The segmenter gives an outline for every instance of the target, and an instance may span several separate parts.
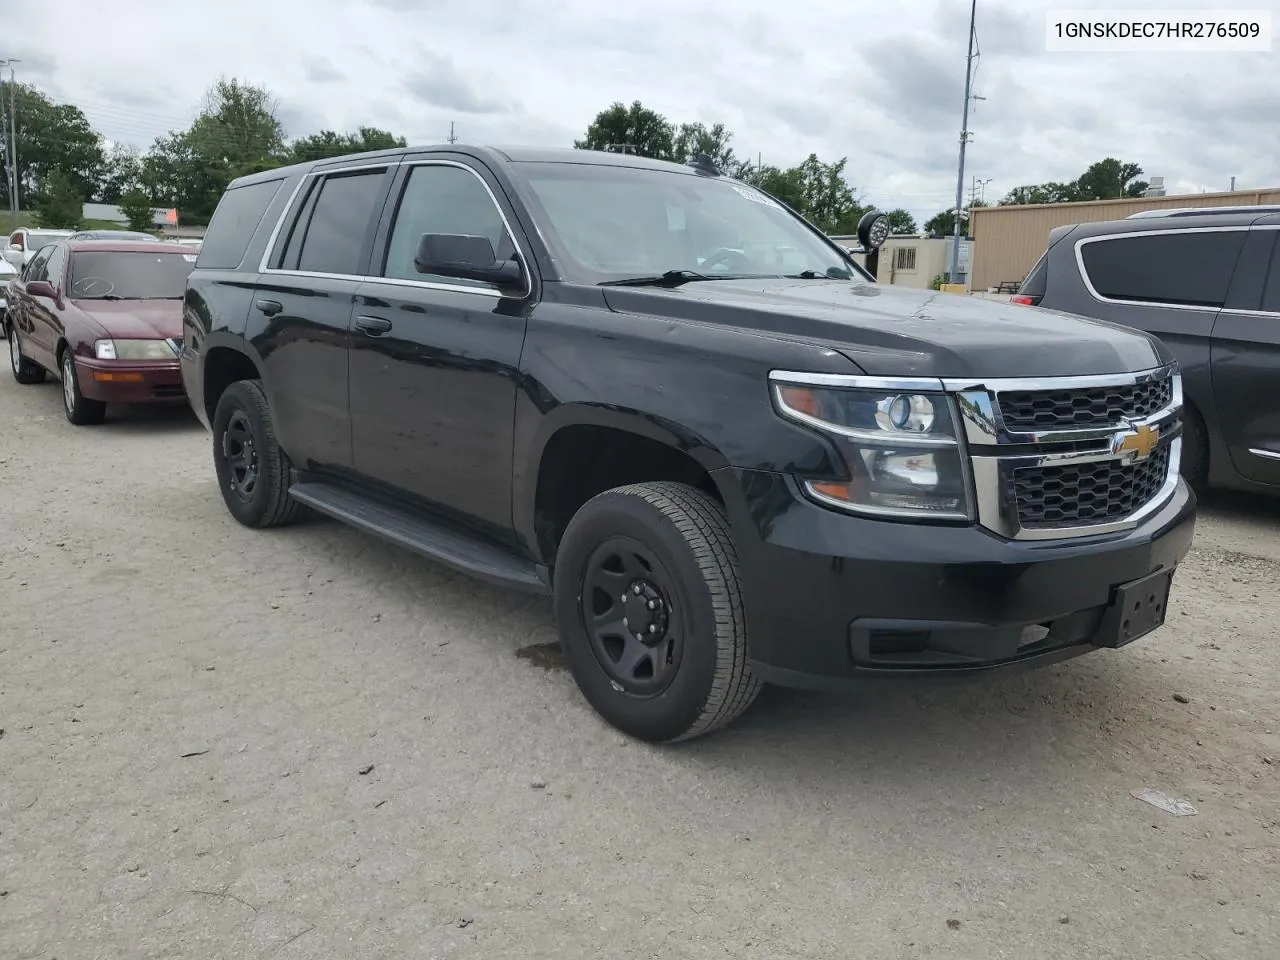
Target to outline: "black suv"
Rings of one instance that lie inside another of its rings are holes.
[[[618,729],[653,742],[695,737],[732,720],[752,702],[762,682],[821,687],[865,676],[973,675],[991,667],[1048,662],[1130,641],[1162,623],[1172,576],[1194,536],[1195,497],[1178,477],[1182,397],[1174,360],[1157,338],[1117,326],[972,298],[875,284],[846,251],[770,196],[721,175],[705,160],[687,167],[630,156],[580,151],[442,146],[351,156],[253,174],[233,182],[215,212],[186,295],[182,367],[190,402],[212,432],[214,465],[228,510],[251,528],[281,524],[312,508],[479,577],[551,595],[566,659],[585,698]],[[862,232],[872,247],[883,222],[877,217]]]
[[[1181,471],[1196,488],[1218,487],[1280,494],[1280,242],[1280,206],[1150,210],[1122,220],[1058,227],[1051,232],[1047,250],[1025,281],[1014,301],[1121,323],[1156,335],[1169,345],[1180,366],[1187,394]]]

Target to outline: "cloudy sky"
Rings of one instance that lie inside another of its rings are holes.
[[[848,156],[850,179],[863,197],[885,208],[905,206],[922,219],[954,202],[968,13],[966,0],[787,0],[736,0],[731,4],[680,0],[635,0],[622,4],[577,0],[133,0],[90,5],[86,0],[40,0],[38,14],[3,18],[0,55],[19,57],[18,77],[80,107],[105,137],[146,147],[154,137],[189,125],[205,91],[220,73],[267,86],[279,100],[279,116],[291,136],[369,124],[404,134],[411,143],[441,142],[453,121],[461,140],[570,146],[598,111],[614,100],[640,100],[676,121],[725,122],[740,153],[785,167],[815,151],[823,160]],[[1056,5],[1038,0],[979,0],[977,93],[966,178],[979,177],[990,200],[1020,184],[1075,177],[1092,161],[1111,154],[1165,178],[1170,193],[1226,189],[1233,174],[1240,187],[1280,184],[1280,41],[1272,53],[1128,54],[1046,53],[1045,12]],[[1280,0],[1200,0],[1198,6],[1268,9],[1280,30]],[[1072,8],[1165,8],[1176,3],[1074,1]]]

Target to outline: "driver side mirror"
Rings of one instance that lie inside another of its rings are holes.
[[[487,237],[449,234],[423,234],[420,240],[415,257],[415,268],[422,273],[493,283],[497,285],[508,286],[519,283],[523,278],[522,267],[516,259],[498,261],[491,242]]]
[[[58,300],[58,295],[52,284],[47,281],[39,280],[31,281],[26,284],[26,290],[27,294],[33,297],[42,297],[55,300]]]

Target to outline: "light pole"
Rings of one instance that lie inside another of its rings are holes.
[[[950,283],[955,283],[958,272],[962,218],[963,214],[965,153],[969,135],[968,126],[970,103],[972,98],[971,91],[976,23],[976,0],[972,0],[966,64],[966,71],[962,128],[960,135],[959,164],[956,193],[955,215],[949,277]]]

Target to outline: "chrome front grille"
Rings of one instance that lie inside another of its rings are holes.
[[[1039,390],[1014,390],[1000,393],[1000,408],[1007,428],[1023,430],[1109,426],[1123,422],[1127,419],[1148,417],[1169,406],[1173,391],[1172,376],[1136,384]]]
[[[1182,389],[1173,365],[1134,374],[1092,377],[946,382],[947,390],[955,394],[963,422],[975,489],[977,522],[1000,535],[1017,539],[1053,539],[1104,534],[1131,528],[1169,499],[1176,488],[1180,464]]]

